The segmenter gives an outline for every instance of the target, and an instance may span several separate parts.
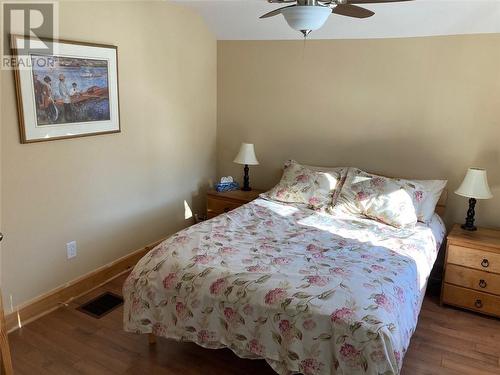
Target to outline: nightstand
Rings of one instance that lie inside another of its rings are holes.
[[[441,304],[447,304],[485,314],[500,317],[500,230],[480,228],[473,232],[461,229],[460,225],[455,224],[448,236],[445,263],[445,274],[443,280],[441,299]]]
[[[208,191],[207,196],[207,217],[210,219],[220,214],[228,212],[247,203],[248,203],[257,198],[264,191],[255,189],[256,190],[246,191],[239,190],[224,192],[217,192],[213,190]]]

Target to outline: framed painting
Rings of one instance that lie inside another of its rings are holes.
[[[50,53],[30,52],[28,56],[19,56],[17,51],[24,48],[29,37],[12,35],[11,42],[13,56],[26,63],[15,68],[15,78],[21,143],[27,143],[120,132],[117,47],[115,46],[59,40],[43,39],[43,43],[49,46]]]

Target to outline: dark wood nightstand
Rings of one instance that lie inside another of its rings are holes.
[[[265,191],[256,189],[251,191],[245,191],[239,190],[224,192],[218,192],[211,190],[207,192],[207,217],[210,219],[220,214],[228,212],[231,210],[250,202],[258,197],[258,196]]]
[[[447,244],[445,264],[445,270],[441,298],[441,303],[451,305],[494,316],[500,317],[500,230],[481,228],[473,232],[461,229],[460,225],[455,224],[447,239]]]

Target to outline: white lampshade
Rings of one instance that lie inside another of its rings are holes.
[[[309,30],[313,31],[322,27],[332,12],[331,8],[320,6],[296,6],[280,10],[290,27],[298,31]]]
[[[455,192],[457,194],[465,197],[479,199],[489,199],[493,197],[493,196],[488,185],[487,177],[487,173],[485,169],[479,168],[469,168],[465,177],[461,185]]]
[[[248,165],[259,165],[259,163],[256,157],[253,144],[243,143],[242,143],[238,154],[234,160],[232,161],[239,164]]]

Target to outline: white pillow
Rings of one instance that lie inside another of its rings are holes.
[[[294,203],[305,204],[314,209],[318,209],[325,208],[331,205],[333,193],[337,186],[340,179],[340,174],[334,171],[328,172],[320,172],[306,167],[290,159],[285,165],[283,175],[280,181],[273,189],[261,195],[265,198],[287,203]]]
[[[432,218],[435,212],[436,206],[441,196],[443,191],[447,184],[447,180],[415,180],[397,179],[400,181],[408,183],[413,183],[420,186],[424,193],[424,197],[419,206],[417,212],[418,221],[428,224],[432,221]]]
[[[386,188],[390,192],[384,191],[366,200],[364,212],[366,216],[396,227],[413,227],[417,222],[417,217],[413,201],[408,191],[400,186],[391,182],[387,182]]]
[[[318,172],[329,173],[334,172],[339,175],[339,181],[332,195],[332,199],[331,206],[335,205],[343,185],[345,182],[349,168],[350,167],[326,167],[316,166],[304,165],[304,167]]]
[[[350,168],[336,203],[332,210],[332,214],[339,213],[344,213],[359,214],[376,219],[390,225],[397,227],[403,227],[414,226],[417,221],[417,214],[419,206],[426,196],[423,190],[418,184],[408,182],[370,174],[356,168]]]

